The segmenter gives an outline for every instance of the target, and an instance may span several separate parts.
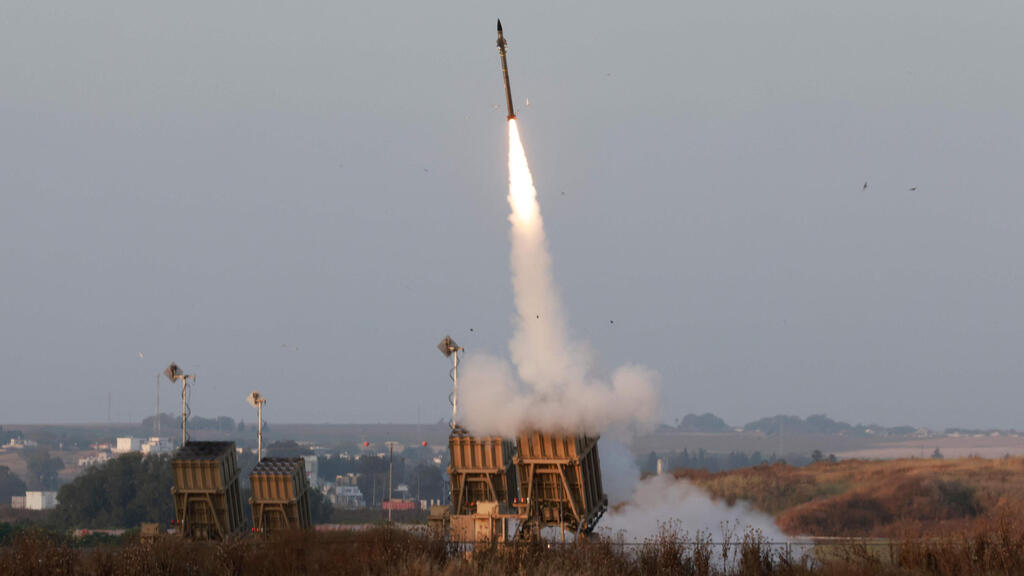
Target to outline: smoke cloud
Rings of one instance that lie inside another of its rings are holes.
[[[670,473],[649,477],[637,483],[631,498],[618,506],[612,505],[601,521],[599,533],[613,535],[624,533],[629,540],[638,541],[655,537],[663,525],[674,526],[692,535],[701,532],[717,537],[725,530],[734,530],[738,535],[751,529],[759,530],[766,539],[772,542],[785,542],[788,538],[775,524],[771,516],[752,510],[745,502],[730,506],[713,500],[706,491],[684,480],[675,479]]]
[[[788,538],[778,529],[771,517],[752,509],[745,502],[731,506],[713,500],[705,490],[685,480],[677,480],[670,473],[642,479],[634,455],[628,444],[628,436],[620,430],[602,436],[599,447],[602,465],[603,486],[609,500],[609,510],[602,519],[598,529],[599,533],[612,536],[622,534],[628,541],[639,541],[657,536],[662,526],[669,526],[694,536],[700,531],[720,540],[725,526],[739,534],[751,529],[760,530],[767,539],[774,542],[784,542]]]
[[[592,356],[587,344],[571,339],[554,277],[535,188],[516,122],[513,118],[509,123],[509,195],[511,231],[511,269],[516,311],[514,334],[509,344],[511,362],[489,355],[469,355],[460,366],[460,404],[463,408],[462,423],[475,434],[512,436],[526,429],[555,433],[599,433],[612,426],[630,424],[649,425],[656,421],[658,400],[655,372],[641,366],[629,365],[618,368],[607,379],[592,375]]]

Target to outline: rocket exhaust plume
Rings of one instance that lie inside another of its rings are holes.
[[[555,281],[536,192],[515,117],[508,118],[509,139],[509,189],[507,198],[511,209],[511,269],[516,311],[515,330],[509,345],[512,365],[502,359],[480,354],[467,356],[461,374],[465,382],[460,403],[465,406],[463,422],[472,433],[512,436],[524,429],[556,433],[599,433],[611,427],[652,424],[656,418],[657,396],[654,372],[642,367],[631,365],[618,368],[609,379],[602,380],[591,375],[591,355],[587,345],[571,339]]]
[[[474,435],[498,435],[509,437],[523,431],[576,434],[614,433],[602,437],[605,477],[611,503],[629,502],[605,516],[612,532],[623,530],[642,535],[656,535],[660,521],[674,517],[692,526],[714,528],[720,521],[734,519],[763,529],[766,534],[777,535],[770,518],[750,513],[745,507],[731,508],[713,503],[707,495],[691,485],[658,476],[642,483],[627,445],[614,441],[614,435],[629,436],[627,429],[651,425],[657,420],[658,396],[655,373],[636,364],[620,367],[605,379],[593,376],[591,354],[586,344],[572,339],[556,285],[536,191],[512,106],[503,33],[499,20],[498,39],[508,111],[509,149],[508,153],[511,256],[510,263],[516,313],[514,333],[509,344],[511,362],[484,354],[470,354],[461,365],[463,423]]]

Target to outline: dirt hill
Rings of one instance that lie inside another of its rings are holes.
[[[877,536],[940,535],[949,531],[967,528],[983,517],[1016,509],[1024,511],[1024,458],[983,459],[967,458],[952,460],[912,459],[881,461],[848,460],[835,463],[823,462],[800,468],[779,464],[712,474],[701,471],[681,470],[674,474],[709,490],[714,497],[732,503],[738,500],[748,501],[757,509],[773,515],[781,529],[792,535],[825,536]]]

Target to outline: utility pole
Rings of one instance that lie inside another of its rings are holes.
[[[155,434],[158,438],[160,434],[160,418],[159,403],[160,395],[159,391],[160,379],[160,375],[158,372],[156,375],[156,393],[155,416],[155,421],[154,426],[155,430]]]
[[[388,480],[388,492],[387,499],[389,507],[388,508],[388,522],[391,523],[392,519],[392,501],[391,503],[393,492],[392,482],[393,476],[393,443],[389,442],[389,457]]]

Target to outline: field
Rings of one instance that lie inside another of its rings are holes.
[[[756,432],[702,433],[689,432],[664,431],[640,436],[635,439],[633,448],[639,455],[650,452],[665,453],[704,450],[713,453],[743,452],[749,454],[757,451],[766,456],[774,454],[784,458],[796,454],[809,454],[817,449],[826,454],[834,454],[841,459],[859,459],[927,458],[937,448],[948,458],[964,458],[972,455],[995,459],[1006,455],[1024,457],[1024,438],[1014,435],[934,436],[923,438],[899,437],[872,437],[832,434],[806,434],[766,435]]]
[[[977,523],[1001,514],[1021,514],[1024,510],[1024,458],[981,459],[911,459],[884,461],[847,460],[834,463],[822,462],[800,468],[779,464],[712,474],[701,471],[677,471],[676,475],[703,487],[715,498],[731,503],[741,500],[751,503],[753,507],[774,516],[779,527],[788,534],[822,537],[895,537],[942,536],[954,531],[970,529]]]

